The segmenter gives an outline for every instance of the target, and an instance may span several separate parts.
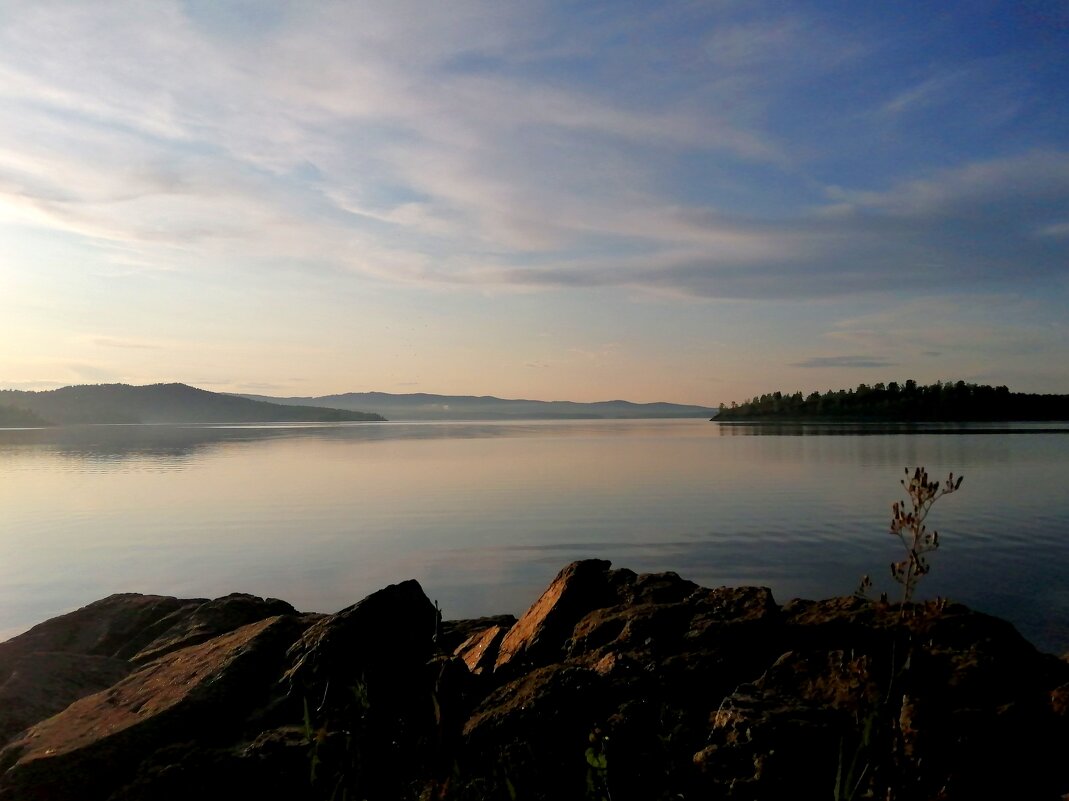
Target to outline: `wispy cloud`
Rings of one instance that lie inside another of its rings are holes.
[[[861,355],[847,355],[843,356],[824,356],[812,357],[789,365],[804,368],[840,368],[845,369],[886,367],[895,366],[895,362],[877,356]]]
[[[91,343],[97,346],[113,348],[149,350],[158,350],[163,349],[163,345],[156,343],[147,341],[116,337],[98,336],[91,338]]]
[[[166,267],[266,258],[334,266],[381,281],[432,286],[563,288],[616,286],[715,298],[807,298],[969,282],[989,283],[1062,273],[1069,262],[1061,233],[1069,194],[1069,155],[1055,151],[971,164],[898,182],[887,189],[829,189],[831,202],[787,215],[740,214],[664,196],[654,172],[633,155],[701,153],[784,167],[784,149],[757,126],[719,109],[741,97],[739,89],[719,84],[709,108],[696,108],[675,91],[637,107],[601,92],[548,79],[538,67],[554,65],[553,22],[533,11],[461,3],[447,12],[319,5],[242,39],[219,37],[176,5],[59,11],[28,4],[1,29],[0,214],[70,232],[125,249],[125,262]],[[829,35],[797,15],[764,21],[737,19],[714,27],[704,41],[704,57],[717,78],[745,77]],[[959,74],[950,72],[907,89],[887,105],[897,111],[952,87]]]
[[[895,115],[906,113],[922,106],[934,105],[945,101],[947,95],[952,93],[956,85],[968,77],[969,71],[956,69],[945,73],[941,73],[927,78],[914,85],[907,88],[886,102],[880,109],[884,114]]]

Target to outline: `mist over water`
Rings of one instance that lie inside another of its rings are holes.
[[[944,596],[1009,619],[1038,646],[1060,652],[1069,648],[1069,506],[1069,426],[722,426],[701,420],[230,426],[109,426],[0,432],[0,637],[117,591],[208,597],[239,591],[284,598],[303,610],[334,611],[389,583],[415,577],[450,618],[524,610],[566,562],[594,556],[637,571],[672,570],[703,585],[769,585],[778,600],[851,593],[864,572],[894,596],[888,565],[900,557],[897,540],[886,532],[892,502],[905,496],[898,483],[905,466],[925,465],[931,475],[965,474],[962,490],[936,504],[929,519],[943,543],[918,594]]]

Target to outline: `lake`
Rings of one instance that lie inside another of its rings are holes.
[[[938,426],[724,426],[702,420],[228,426],[98,426],[0,432],[0,639],[115,591],[210,597],[238,591],[283,598],[304,611],[334,611],[389,583],[416,577],[448,618],[523,611],[565,563],[594,556],[637,571],[673,570],[705,586],[753,584],[770,586],[778,600],[852,593],[864,572],[895,597],[888,567],[902,548],[888,531],[891,503],[905,496],[898,482],[905,466],[925,465],[933,477],[964,474],[962,490],[937,502],[928,520],[942,541],[917,596],[943,596],[1009,619],[1037,646],[1060,653],[1069,649],[1069,424]]]

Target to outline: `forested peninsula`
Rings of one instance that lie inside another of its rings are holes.
[[[789,393],[779,391],[752,398],[741,403],[722,404],[714,420],[722,422],[772,420],[779,421],[813,420],[820,421],[969,422],[1002,421],[1042,421],[1069,420],[1069,395],[1016,393],[1003,386],[970,384],[963,381],[919,385],[912,379],[900,384],[896,382],[858,385],[856,389],[829,390],[822,394],[815,391],[807,396],[800,391]]]
[[[48,391],[0,390],[0,426],[31,427],[46,425],[107,424],[162,424],[375,421],[385,420],[381,415],[351,410],[305,406],[287,406],[250,400],[232,395],[211,392],[178,383],[138,386],[114,384],[72,386]]]

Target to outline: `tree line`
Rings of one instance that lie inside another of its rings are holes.
[[[724,421],[767,419],[828,419],[922,421],[1032,421],[1069,420],[1069,395],[1014,393],[1006,387],[942,381],[920,386],[912,379],[900,384],[896,382],[857,385],[857,389],[841,389],[804,395],[800,390],[792,393],[776,392],[756,396],[741,403],[720,404],[717,420]]]

